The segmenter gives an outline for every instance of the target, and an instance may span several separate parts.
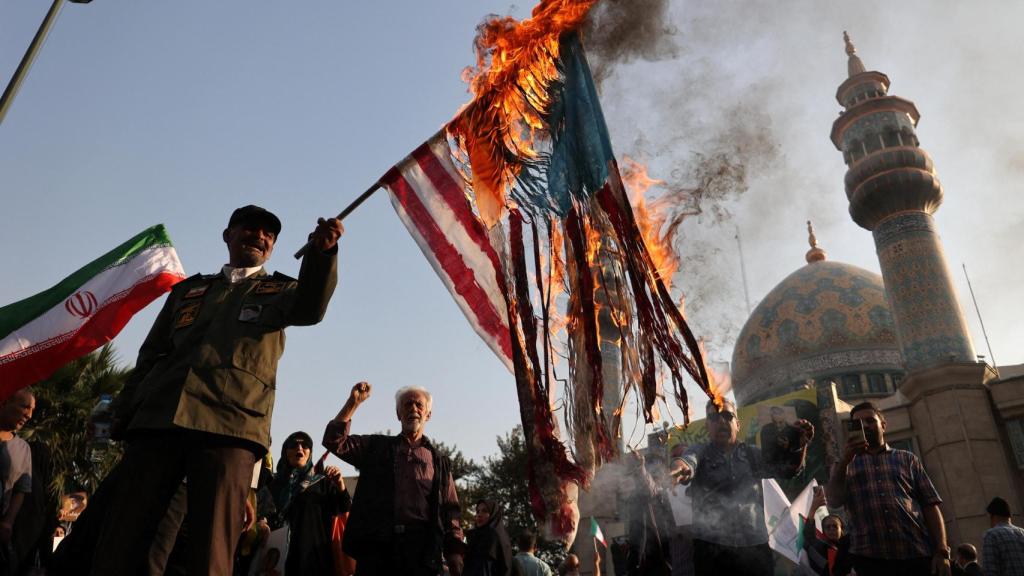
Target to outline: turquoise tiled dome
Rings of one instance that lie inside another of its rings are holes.
[[[894,321],[888,305],[881,276],[852,265],[821,260],[811,262],[788,276],[760,302],[742,329],[733,352],[732,367],[733,388],[740,403],[757,401],[785,393],[801,386],[809,379],[867,370],[902,370]]]

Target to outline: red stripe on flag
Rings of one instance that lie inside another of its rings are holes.
[[[486,235],[483,225],[473,212],[462,186],[454,180],[430,147],[428,142],[416,149],[411,155],[417,162],[442,198],[475,244],[487,255],[496,273],[501,269],[498,257]],[[504,279],[498,274],[498,285],[504,294]]]
[[[486,292],[477,282],[475,274],[465,263],[460,252],[451,244],[403,175],[393,168],[383,179],[389,189],[400,202],[441,267],[452,282],[454,289],[468,304],[483,330],[497,341],[503,354],[510,359],[512,355],[509,329],[493,308]]]
[[[109,303],[98,310],[72,334],[60,343],[0,365],[0,399],[6,398],[18,390],[47,378],[64,365],[95,350],[116,336],[135,313],[166,292],[183,277],[163,272],[153,278],[132,287],[123,298]]]

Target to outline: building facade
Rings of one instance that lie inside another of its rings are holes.
[[[918,453],[942,497],[950,543],[979,542],[989,522],[984,509],[993,496],[1002,496],[1019,515],[1024,497],[1024,369],[1009,366],[997,371],[976,356],[932,214],[942,205],[943,190],[931,158],[921,146],[915,131],[920,116],[913,102],[889,94],[890,79],[881,72],[867,70],[845,33],[849,77],[838,87],[836,98],[844,108],[832,126],[831,139],[846,163],[845,188],[852,220],[872,233],[882,276],[852,266],[828,261],[812,235],[806,265],[785,279],[763,299],[743,328],[733,354],[733,388],[740,404],[766,400],[809,385],[818,387],[820,408],[834,406],[837,416],[829,455],[836,458],[843,435],[841,423],[852,405],[869,398],[884,410],[890,444]]]

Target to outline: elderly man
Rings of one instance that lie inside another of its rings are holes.
[[[834,465],[826,488],[828,504],[833,507],[845,506],[849,525],[851,561],[857,574],[899,575],[903,576],[950,575],[950,550],[947,545],[945,527],[939,506],[941,499],[919,459],[909,451],[893,449],[885,442],[885,418],[872,402],[864,402],[852,407],[850,418],[865,434],[852,433],[845,447],[841,460]]]
[[[424,434],[424,426],[431,416],[432,400],[428,391],[419,387],[404,387],[396,393],[396,412],[402,431],[396,436],[350,434],[351,419],[357,408],[370,397],[371,386],[364,381],[353,386],[346,402],[334,419],[327,424],[322,445],[332,453],[359,469],[360,475],[343,540],[343,551],[356,559],[356,576],[434,576],[442,573],[442,555],[447,559],[451,574],[460,576],[462,567],[462,531],[460,525],[460,510],[449,459],[434,446]]]
[[[141,565],[155,530],[184,478],[187,482],[187,505],[189,516],[188,573],[226,575],[232,572],[233,552],[243,527],[246,499],[256,460],[268,450],[278,362],[284,350],[284,328],[291,325],[313,325],[322,319],[336,284],[336,244],[344,229],[336,219],[319,219],[297,280],[279,273],[268,275],[262,266],[270,258],[281,227],[280,219],[265,209],[251,205],[234,210],[222,235],[230,260],[218,274],[194,276],[175,285],[140,350],[136,365],[115,403],[113,433],[129,440],[99,533],[91,571],[96,575],[131,574]]]
[[[0,404],[0,479],[2,483],[0,490],[0,547],[9,554],[14,522],[27,494],[32,492],[32,471],[31,450],[28,444],[15,434],[32,418],[35,407],[35,399],[33,393],[27,387],[16,392]],[[2,569],[7,567],[6,561],[0,570],[0,574],[7,573]]]
[[[781,460],[765,460],[759,449],[738,440],[740,425],[735,404],[725,399],[720,409],[713,401],[709,401],[706,408],[709,443],[690,446],[682,457],[673,461],[673,474],[680,483],[693,483],[687,492],[692,496],[694,517],[694,567],[696,576],[707,576],[727,574],[734,576],[769,576],[774,574],[774,564],[765,525],[762,478],[792,478],[803,467],[807,446],[814,433],[813,426],[805,420],[796,420],[796,442],[784,452],[774,451]]]

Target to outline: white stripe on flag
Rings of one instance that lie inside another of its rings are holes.
[[[451,163],[446,143],[436,138],[421,146],[383,178],[382,183],[388,190],[396,212],[474,329],[505,365],[512,371],[511,345],[504,292],[504,278],[497,253],[491,245],[483,225],[472,210],[463,181]]]
[[[143,250],[130,259],[104,270],[81,286],[76,293],[81,294],[90,293],[95,299],[93,306],[97,311],[123,298],[132,287],[150,280],[159,273],[172,273],[184,279],[184,271],[172,247],[157,246]],[[21,327],[16,329],[0,342],[0,364],[43,349],[63,341],[82,326],[88,319],[87,315],[77,316],[71,313],[62,305],[58,305]]]

